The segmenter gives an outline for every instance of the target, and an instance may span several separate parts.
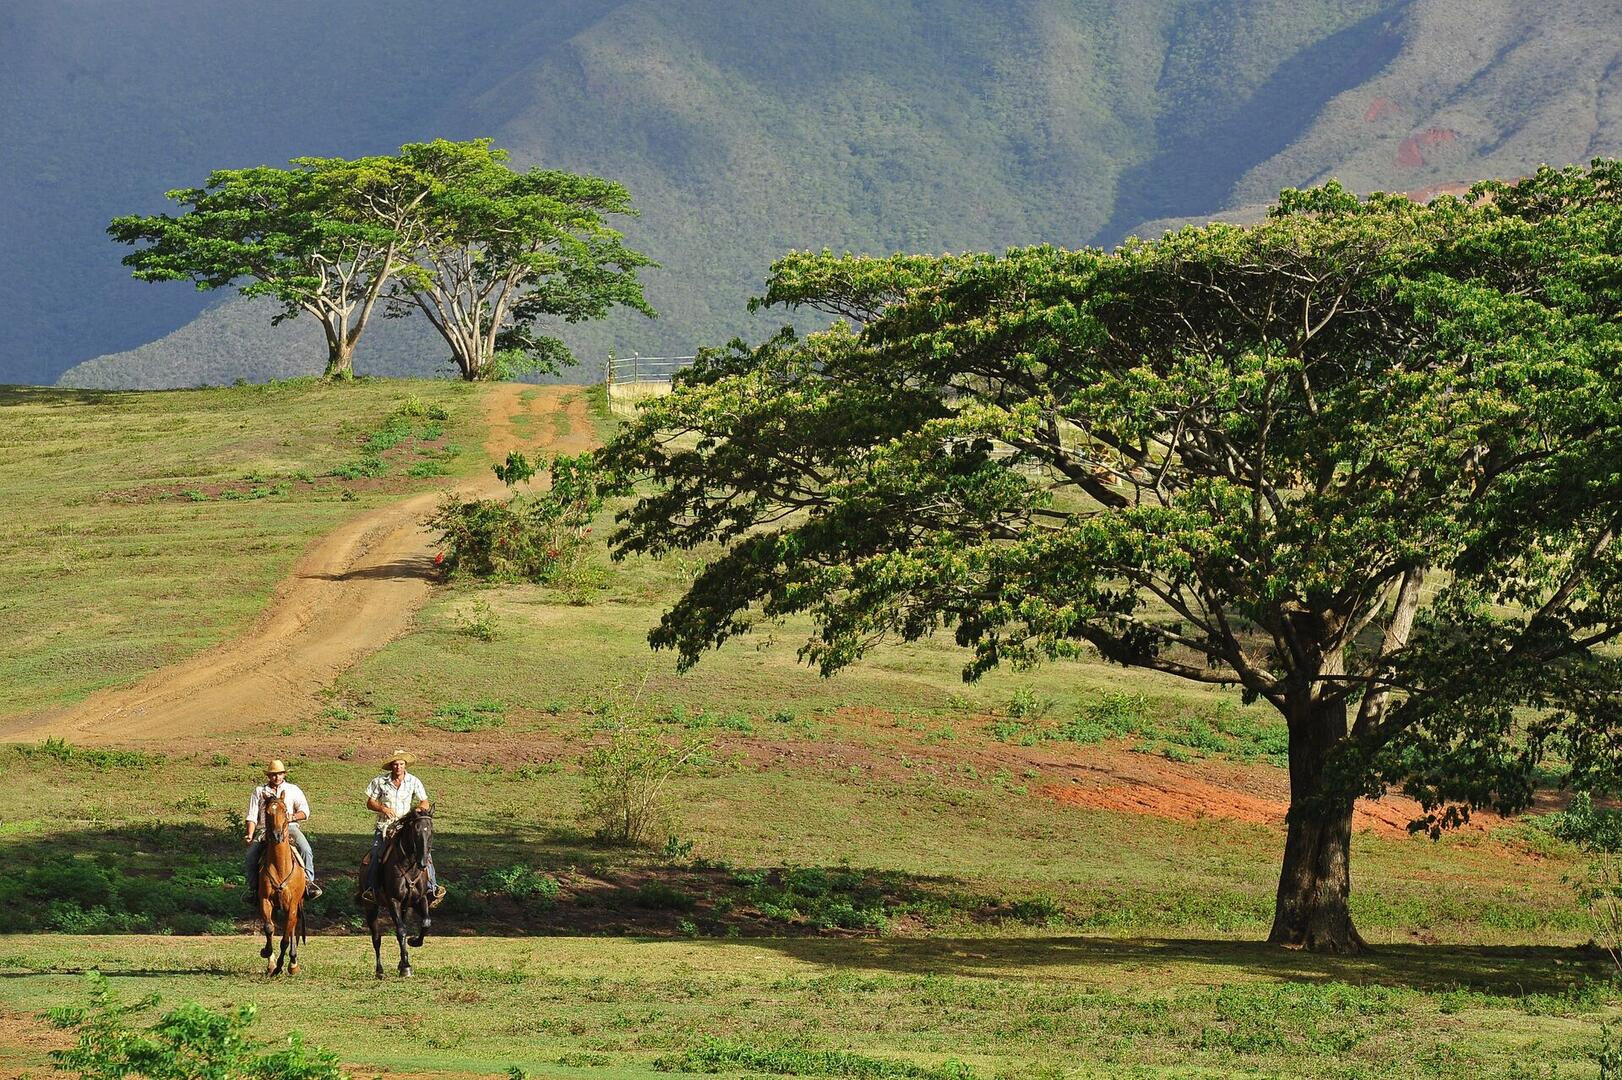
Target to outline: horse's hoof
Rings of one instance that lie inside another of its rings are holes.
[[[400,976],[404,978],[408,978],[412,977],[412,969],[408,966],[400,969]]]
[[[288,971],[289,975],[296,975],[299,970],[298,964],[294,963],[289,966]]]
[[[419,948],[423,946],[424,942],[424,936],[420,935],[408,939],[408,945],[413,948]]]
[[[268,960],[271,956],[273,950],[269,945],[260,950],[260,956]]]
[[[380,967],[376,969],[375,975],[377,979],[381,980],[385,978],[385,971]]]

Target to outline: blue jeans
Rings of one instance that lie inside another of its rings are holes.
[[[384,832],[380,829],[374,831],[374,840],[362,885],[362,892],[376,889],[384,844]],[[437,891],[437,880],[434,866],[431,857],[427,860],[427,869],[430,891]]]
[[[296,823],[289,823],[288,829],[289,837],[296,849],[300,860],[311,883],[315,881],[312,847]],[[262,829],[248,849],[245,861],[245,873],[250,893],[256,890],[259,865],[259,860],[265,846],[264,835]]]

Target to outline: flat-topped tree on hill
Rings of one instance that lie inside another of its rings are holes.
[[[351,378],[354,350],[391,277],[409,265],[423,238],[422,202],[434,188],[434,178],[399,159],[379,156],[347,161],[341,158],[296,158],[287,170],[265,166],[211,172],[202,188],[176,189],[166,196],[188,209],[180,215],[125,216],[114,219],[107,230],[119,242],[144,245],[122,259],[138,279],[149,281],[192,281],[200,291],[236,285],[241,296],[271,296],[283,305],[272,324],[307,313],[321,324],[327,348],[326,378]]]
[[[775,265],[765,303],[812,306],[862,324],[709,352],[601,454],[619,484],[653,483],[621,518],[618,553],[725,545],[649,637],[689,664],[763,615],[811,614],[818,628],[803,653],[828,673],[856,660],[886,635],[912,640],[948,627],[975,655],[964,674],[1093,650],[1113,661],[1240,689],[1275,706],[1288,721],[1291,807],[1271,941],[1329,951],[1363,948],[1349,913],[1352,802],[1397,783],[1420,796],[1436,829],[1483,805],[1510,811],[1528,804],[1534,768],[1554,748],[1575,782],[1597,784],[1616,774],[1622,670],[1603,647],[1622,633],[1622,567],[1613,538],[1622,510],[1622,385],[1616,377],[1622,285],[1622,170],[1613,162],[1589,170],[1547,171],[1485,199],[1356,198],[1336,186],[1290,193],[1264,224],[1194,228],[1109,253],[1041,247],[982,255],[877,259],[796,253]]]
[[[505,378],[529,372],[553,373],[576,362],[563,341],[538,331],[537,325],[549,317],[572,323],[601,318],[618,305],[652,316],[636,272],[653,261],[626,246],[607,218],[635,213],[623,185],[596,177],[538,168],[520,173],[506,166],[506,151],[491,148],[489,140],[454,143],[442,141],[404,146],[401,158],[441,181],[421,209],[423,239],[412,264],[399,274],[390,291],[390,315],[423,314],[450,348],[455,365],[466,380]]]

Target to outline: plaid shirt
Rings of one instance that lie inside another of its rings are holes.
[[[394,782],[391,775],[387,773],[375,777],[368,786],[366,794],[368,800],[375,800],[390,808],[394,813],[394,818],[378,813],[375,828],[380,832],[394,820],[403,815],[428,798],[424,785],[417,777],[407,772],[398,787]]]

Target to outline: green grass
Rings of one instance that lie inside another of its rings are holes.
[[[248,623],[309,541],[351,515],[434,483],[400,476],[406,470],[389,462],[408,446],[366,449],[403,400],[415,397],[447,412],[441,434],[474,442],[479,421],[478,390],[449,382],[366,380],[334,388],[305,380],[271,386],[155,393],[125,393],[22,388],[0,390],[0,550],[5,553],[7,583],[0,603],[0,717],[60,704],[109,685],[122,684],[220,641]],[[448,463],[458,473],[480,464],[470,453]],[[348,474],[345,470],[369,458],[379,464]],[[359,480],[380,471],[388,478]]]
[[[370,943],[362,937],[311,939],[296,980],[264,981],[251,939],[12,936],[0,958],[0,1015],[19,1017],[84,998],[81,970],[98,965],[125,1000],[150,992],[220,1007],[250,999],[260,1004],[260,1037],[296,1030],[337,1051],[363,1076],[379,1071],[503,1074],[512,1066],[546,1077],[652,1077],[674,1070],[740,1075],[1015,1078],[1172,1076],[1459,1077],[1593,1076],[1601,1024],[1619,1013],[1619,998],[1583,954],[1558,949],[1394,947],[1356,962],[1312,958],[1242,943],[1048,937],[1012,939],[805,939],[702,940],[434,938],[416,954],[416,978],[373,983]],[[42,1070],[43,1048],[37,1044],[0,1049],[0,1068]]]
[[[343,675],[321,715],[252,740],[203,734],[161,746],[83,747],[60,741],[0,748],[0,1017],[31,1036],[0,1041],[0,1073],[41,1070],[52,1035],[30,1017],[84,992],[73,972],[100,965],[124,994],[262,1005],[261,1036],[299,1028],[368,1075],[379,1072],[645,1078],[683,1071],[729,1076],[983,1077],[1289,1075],[1320,1077],[1593,1076],[1602,1023],[1622,1014],[1607,958],[1583,945],[1594,932],[1564,879],[1583,865],[1575,841],[1612,824],[1599,810],[1433,841],[1371,832],[1354,837],[1354,918],[1379,951],[1351,961],[1265,948],[1282,831],[1215,816],[1186,821],[1061,804],[1053,792],[1097,769],[1170,768],[1131,753],[1155,754],[1240,792],[1282,789],[1280,723],[1223,692],[1085,661],[961,682],[962,653],[943,640],[887,646],[836,679],[823,680],[796,660],[806,623],[763,624],[681,676],[644,639],[701,558],[607,562],[606,586],[592,605],[539,585],[440,591],[407,634]],[[107,528],[105,544],[151,543],[151,553],[99,560],[59,580],[32,563],[1,611],[37,663],[140,634],[159,659],[184,653],[197,628],[146,618],[150,576],[220,636],[248,616],[309,535],[400,492],[428,424],[468,441],[476,404],[459,386],[363,383],[353,388],[288,387],[174,394],[5,399],[35,438],[0,444],[0,489],[33,509],[16,528]],[[362,795],[383,753],[404,742],[436,803],[435,862],[452,891],[412,981],[376,986],[350,892],[373,826]],[[313,803],[309,830],[328,892],[315,906],[299,982],[264,983],[242,920],[240,817],[261,760],[281,755]],[[605,847],[581,824],[581,755],[624,714],[645,716],[669,737],[707,740],[697,768],[673,782],[677,833],[651,850]],[[39,704],[71,699],[96,679],[134,677],[142,666],[8,682]],[[95,496],[221,487],[288,489],[237,500]],[[390,464],[386,478],[345,484],[323,476],[367,452]],[[481,641],[457,621],[471,594],[488,603],[501,634]],[[62,461],[64,499],[49,500],[51,461]],[[216,470],[182,480],[184,460]],[[36,670],[5,656],[0,672]]]

